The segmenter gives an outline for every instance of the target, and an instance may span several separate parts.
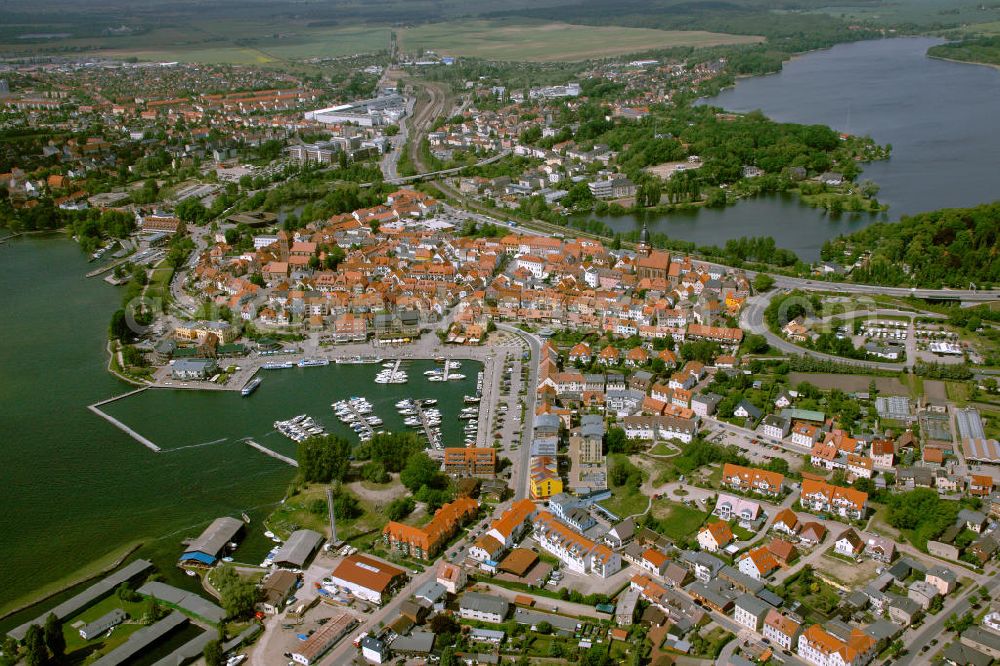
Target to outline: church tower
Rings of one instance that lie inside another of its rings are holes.
[[[637,254],[641,256],[649,256],[651,251],[650,234],[646,223],[644,221],[637,246]]]

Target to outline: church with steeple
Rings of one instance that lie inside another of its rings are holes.
[[[636,249],[637,255],[642,256],[648,256],[651,251],[650,235],[647,224],[644,221]]]
[[[639,279],[667,279],[671,260],[669,253],[662,251],[654,251],[651,244],[650,234],[645,221],[636,247],[636,272]]]

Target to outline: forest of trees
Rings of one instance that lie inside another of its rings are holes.
[[[927,50],[928,55],[939,58],[996,65],[1000,65],[1000,37],[994,36],[969,39],[955,42],[951,42],[933,46]]]
[[[871,257],[851,273],[851,281],[891,286],[942,287],[967,288],[971,282],[979,288],[987,288],[1000,282],[1000,258],[996,251],[1000,241],[1000,202],[969,208],[939,210],[902,218],[899,222],[875,224],[847,236],[843,236],[824,244],[821,257],[851,263],[868,251]]]

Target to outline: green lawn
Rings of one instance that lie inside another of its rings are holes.
[[[650,499],[637,490],[628,487],[612,488],[612,498],[598,503],[604,508],[621,518],[641,513],[646,510]]]
[[[123,609],[131,618],[141,616],[143,602],[124,602],[113,594],[77,615],[68,619],[63,625],[63,632],[66,642],[66,654],[68,663],[83,663],[88,656],[98,652],[104,654],[125,642],[129,636],[143,627],[139,624],[129,624],[130,620],[115,628],[109,637],[105,634],[96,640],[86,641],[80,637],[79,628],[88,623],[98,619],[117,608]]]
[[[665,498],[653,501],[653,516],[660,521],[661,531],[664,535],[676,541],[684,540],[692,538],[703,524],[710,514]]]
[[[650,449],[649,454],[656,456],[668,456],[677,455],[679,452],[676,446],[669,445],[663,442],[660,442]]]
[[[170,282],[174,273],[174,269],[164,260],[157,265],[150,273],[150,280],[145,292],[148,298],[157,298],[165,301],[169,300],[169,288]]]

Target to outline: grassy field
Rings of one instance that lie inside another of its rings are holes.
[[[708,517],[708,513],[665,499],[654,501],[652,511],[654,517],[660,520],[665,536],[676,541],[692,538]]]
[[[853,375],[829,373],[813,373],[793,372],[788,374],[788,380],[791,386],[795,386],[799,383],[805,381],[823,390],[831,390],[836,388],[846,392],[868,391],[869,386],[873,378],[879,391],[889,395],[903,395],[907,393],[907,388],[895,377],[873,377],[865,375]]]
[[[683,46],[697,47],[758,42],[763,38],[696,31],[665,31],[641,28],[572,25],[559,22],[523,22],[513,25],[508,21],[488,21],[476,20],[430,24],[404,29],[399,32],[400,49],[408,53],[430,49],[441,55],[464,56],[496,60],[573,61],[612,56],[649,50]]]
[[[88,656],[95,653],[105,654],[125,642],[130,635],[142,628],[142,625],[129,623],[141,617],[143,612],[143,601],[125,602],[113,594],[70,619],[63,626],[63,632],[66,642],[66,658],[68,663],[83,663]],[[98,619],[116,608],[121,608],[130,616],[130,620],[114,629],[110,636],[104,635],[98,639],[86,641],[80,637],[79,627]]]
[[[157,298],[166,302],[170,297],[169,285],[175,270],[170,266],[166,260],[162,260],[150,273],[150,280],[146,289],[146,296],[150,298]]]
[[[639,491],[624,486],[612,489],[612,498],[598,503],[604,508],[621,518],[641,513],[647,508],[650,499]]]
[[[675,445],[664,442],[658,442],[649,452],[649,454],[655,456],[670,456],[679,455],[680,451]]]
[[[293,531],[300,528],[312,529],[323,534],[328,533],[328,516],[326,506],[326,487],[320,484],[305,487],[297,494],[289,498],[270,515],[266,521],[267,527],[280,537],[285,538]],[[360,516],[351,518],[337,517],[337,529],[339,537],[346,540],[356,535],[383,527],[388,520],[374,503],[364,499],[359,499],[359,504],[363,512]],[[343,492],[353,494],[344,488]]]

